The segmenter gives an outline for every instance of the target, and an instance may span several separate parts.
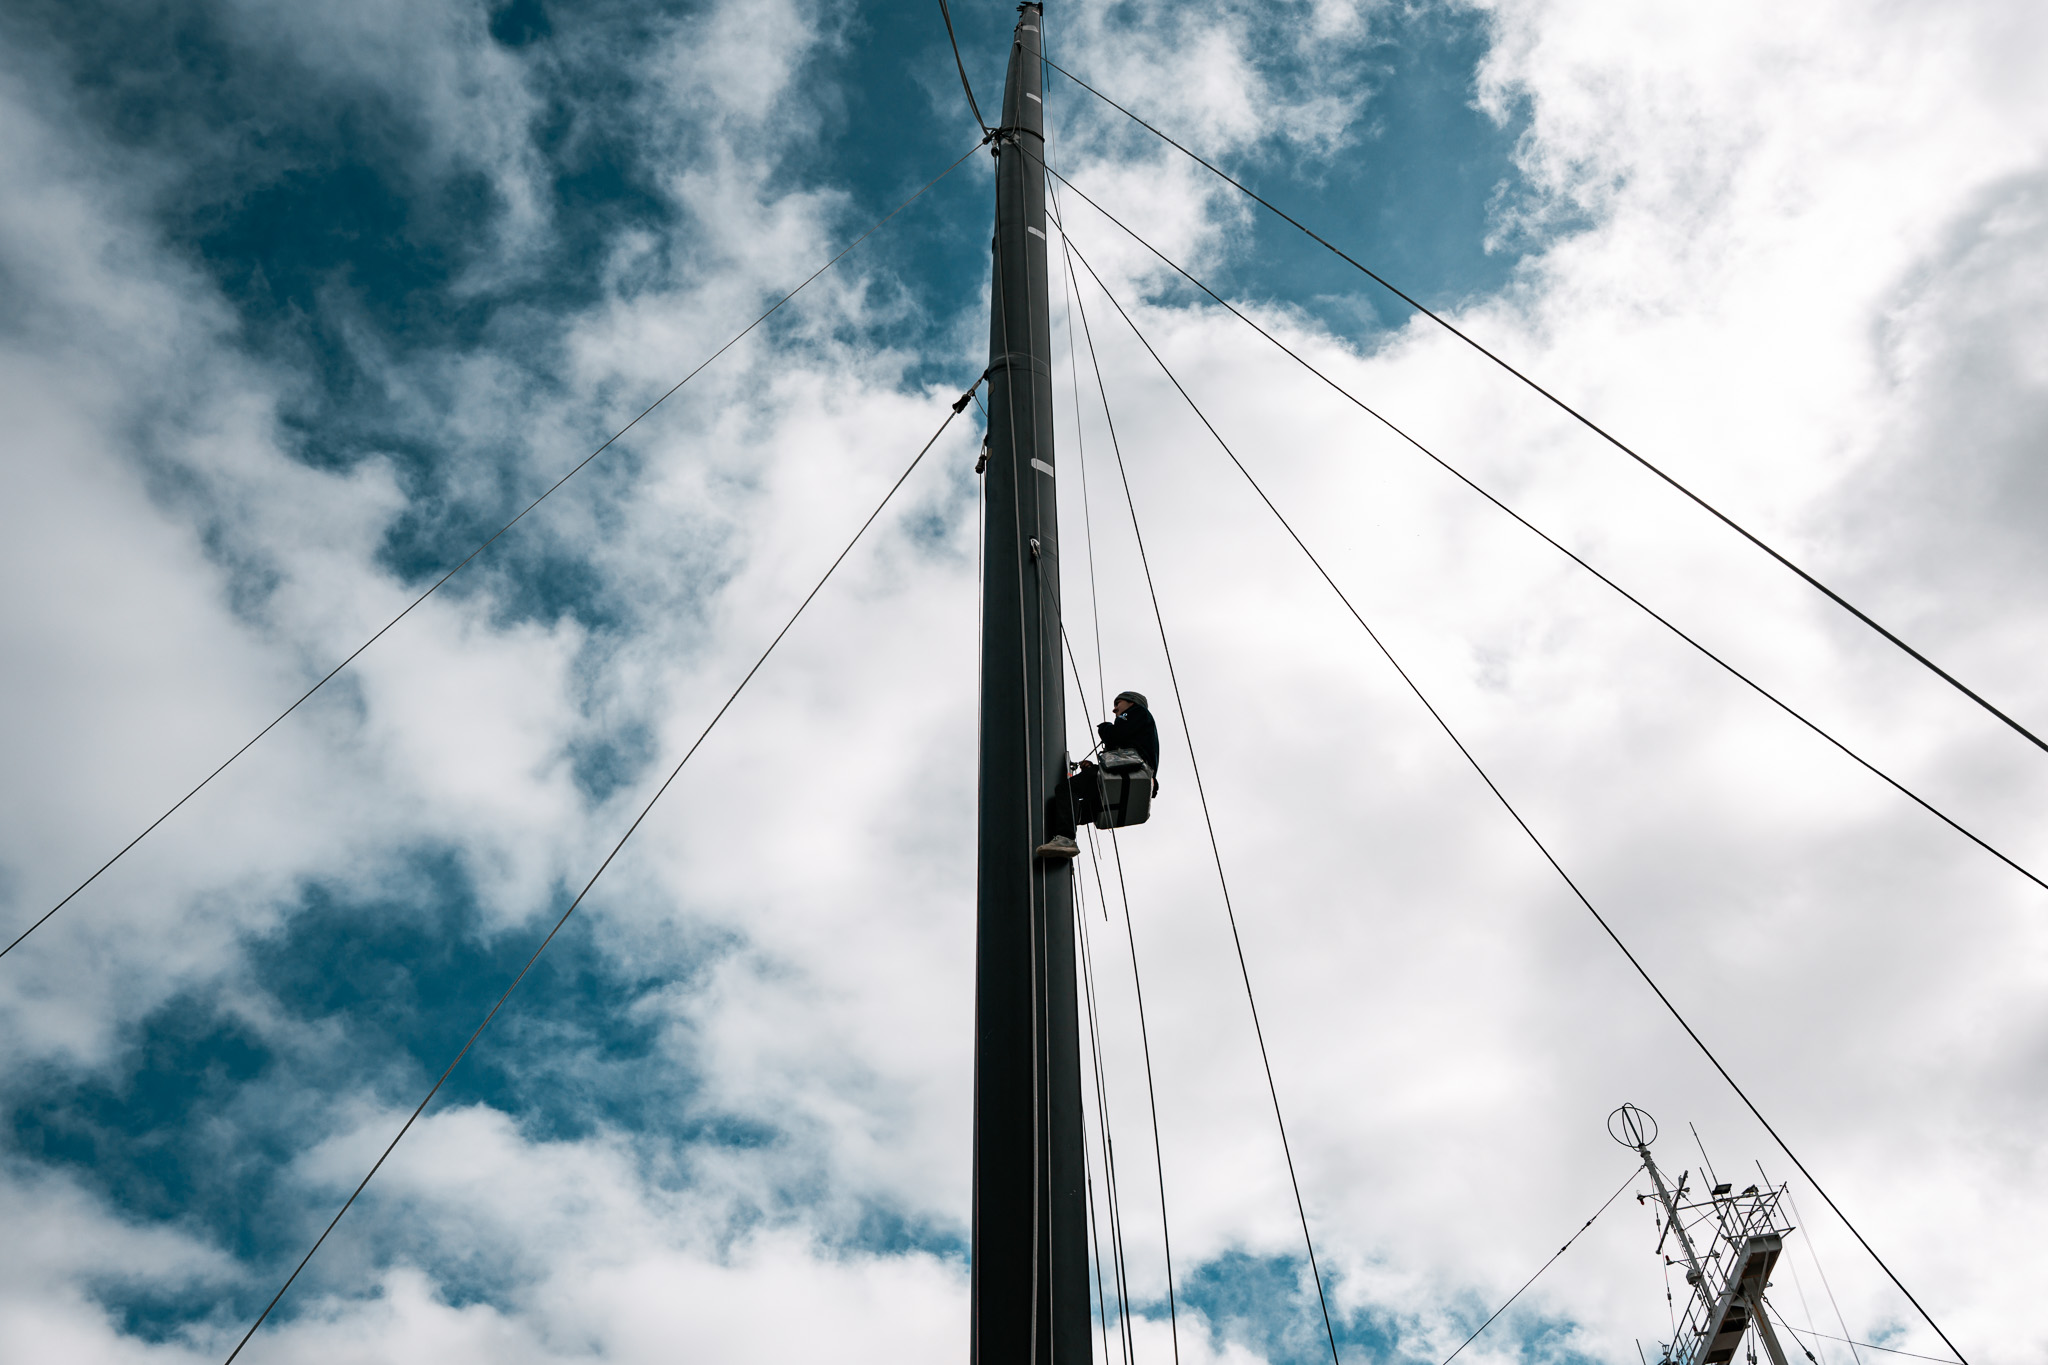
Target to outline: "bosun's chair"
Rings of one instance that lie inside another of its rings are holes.
[[[1127,749],[1107,750],[1101,755],[1099,765],[1073,775],[1072,788],[1077,818],[1101,829],[1111,829],[1144,823],[1148,818],[1155,783],[1153,773],[1136,751]]]

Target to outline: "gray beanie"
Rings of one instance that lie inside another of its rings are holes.
[[[1134,691],[1123,691],[1116,696],[1115,701],[1129,701],[1141,708],[1150,709],[1144,694]]]

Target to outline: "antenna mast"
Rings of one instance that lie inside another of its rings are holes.
[[[1670,1185],[1652,1157],[1650,1147],[1658,1132],[1653,1117],[1631,1104],[1625,1104],[1609,1115],[1609,1131],[1616,1141],[1637,1151],[1655,1187],[1655,1197],[1664,1211],[1658,1252],[1675,1233],[1687,1283],[1693,1293],[1674,1340],[1666,1345],[1660,1365],[1729,1365],[1753,1325],[1772,1365],[1789,1365],[1766,1311],[1764,1295],[1791,1225],[1782,1223],[1777,1212],[1784,1188],[1761,1190],[1753,1184],[1736,1196],[1728,1183],[1714,1184],[1707,1199],[1685,1202],[1690,1171],[1682,1173],[1676,1188]],[[1704,1254],[1694,1234],[1703,1232]]]
[[[971,1358],[975,1365],[1050,1365],[1091,1360],[1085,1188],[1071,862],[1039,862],[1033,851],[1045,838],[1045,801],[1066,769],[1046,245],[1040,4],[1020,5],[996,137],[996,196],[986,458],[978,851]]]

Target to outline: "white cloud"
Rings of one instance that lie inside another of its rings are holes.
[[[594,1117],[590,1136],[554,1138],[452,1095],[431,1115],[323,1255],[362,1273],[266,1332],[263,1358],[944,1357],[965,1343],[965,1279],[959,1264],[919,1251],[847,1250],[864,1214],[882,1206],[959,1236],[968,1218],[974,432],[963,422],[807,615],[568,929],[625,972],[679,1123],[750,1121],[760,1146],[681,1141],[655,1154]],[[2014,5],[1684,8],[1501,4],[1486,97],[1526,103],[1527,224],[1587,222],[1457,319],[2024,717],[2048,717],[2035,646],[2044,109],[2016,54],[2040,23]],[[2031,1340],[2029,1233],[2044,1200],[2040,896],[1643,620],[1214,309],[1144,306],[1135,315],[1441,710],[1755,1097],[1964,1347]],[[1449,1346],[1469,1309],[1518,1285],[1626,1170],[1600,1125],[1634,1099],[1664,1120],[1660,1157],[1685,1165],[1693,1120],[1722,1164],[1788,1172],[1771,1148],[1263,514],[1110,311],[1087,298],[1169,622],[1310,1212],[1340,1303]],[[579,885],[944,410],[897,354],[859,354],[836,325],[889,317],[890,299],[857,273],[821,280],[789,346],[750,343],[536,515],[522,545],[553,545],[592,567],[623,625],[511,621],[486,587],[433,600],[0,969],[11,1065],[88,1066],[178,991],[247,988],[239,936],[281,922],[299,885],[401,885],[400,852],[431,840],[461,849],[490,926],[534,924]],[[143,191],[64,117],[55,89],[14,77],[1,123],[0,259],[30,306],[0,362],[7,389],[6,905],[40,909],[406,598],[377,548],[407,496],[395,463],[321,473],[285,457],[273,417],[290,368],[243,357],[210,287],[152,234]],[[1267,309],[1261,319],[1396,421],[1973,828],[2037,868],[2041,760],[1609,449],[1420,323],[1369,358]],[[565,321],[577,399],[621,412],[835,248],[841,191],[772,174],[805,109],[789,99],[806,54],[840,39],[808,13],[726,7],[677,28],[650,113],[676,147],[664,191],[689,213],[677,242],[622,233],[607,295]],[[1164,795],[1154,823],[1123,841],[1145,981],[1178,1264],[1299,1244],[1162,662],[1099,429],[1088,420],[1097,568],[1111,684],[1152,694],[1169,736]],[[1277,126],[1290,156],[1334,155],[1368,114],[1355,66],[1305,50],[1306,77],[1265,77],[1277,35],[1235,11],[1082,20],[1108,82],[1208,148],[1244,155]],[[233,1339],[226,1315],[150,1346],[121,1333],[92,1296],[109,1275],[209,1295],[231,1275],[260,1280],[195,1233],[138,1224],[46,1171],[11,1167],[0,1195],[52,1247],[5,1309],[12,1352],[80,1359],[172,1359]],[[436,11],[403,31],[357,16],[317,42],[311,20],[251,9],[244,22],[353,82],[369,69],[432,135],[523,207],[483,270],[513,268],[546,227],[514,59]],[[1070,132],[1074,177],[1191,267],[1240,249],[1246,211],[1172,156],[1087,121]],[[458,492],[527,486],[579,456],[583,418],[527,391],[508,357],[452,358],[453,434],[490,457],[451,472]],[[1531,1295],[1579,1324],[1577,1348],[1622,1360],[1661,1320],[1647,1221],[1626,1198]],[[1092,921],[1133,1274],[1164,1291],[1128,959],[1118,924]],[[293,1170],[310,1208],[347,1188],[399,1120],[387,1099],[320,1098],[331,1126]],[[1836,1293],[1857,1330],[1934,1343],[1817,1200],[1800,1191]],[[594,802],[571,780],[572,746],[645,727],[633,780]],[[1128,305],[1156,264],[1068,199],[1071,226]],[[482,1255],[513,1268],[486,1303],[434,1277]],[[1363,43],[1375,16],[1322,7],[1312,27]],[[545,1020],[551,1000],[515,997],[519,1019]],[[915,514],[944,519],[940,539],[906,533]]]

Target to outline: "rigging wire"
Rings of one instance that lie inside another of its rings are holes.
[[[1108,1358],[1108,1297],[1103,1283],[1100,1226],[1101,1221],[1096,1208],[1095,1182],[1086,1143],[1086,1114],[1084,1101],[1082,1118],[1083,1136],[1081,1147],[1087,1201],[1086,1210],[1095,1283],[1094,1305],[1102,1335],[1104,1359]],[[1075,880],[1075,918],[1078,931],[1085,923],[1085,885],[1078,876]],[[1077,956],[1081,962],[1082,976],[1086,977],[1086,966],[1077,931]],[[1093,1047],[1094,1020],[1091,1000],[1089,1010],[1091,1041]]]
[[[1448,1356],[1440,1365],[1449,1365],[1498,1318],[1594,1224],[1645,1168],[1639,1164],[1605,1202],[1532,1275]]]
[[[1165,1194],[1163,1160],[1149,1047],[1149,1038],[1131,916],[1118,844],[1113,829],[1110,835],[1131,956],[1135,997],[1144,1057],[1160,1203],[1174,1360],[1178,1363],[1177,1312]],[[1104,1140],[1108,1144],[1107,1099],[1095,1019],[1096,1005],[1084,915],[1075,916],[1081,929],[1084,969],[1088,971],[1087,984],[1091,1037],[1095,1052],[1099,1112],[1102,1116]],[[1129,1305],[1128,1280],[1120,1230],[1121,1217],[1115,1194],[1111,1195],[1111,1210],[1117,1229],[1113,1234],[1113,1248],[1117,1256],[1121,1303]],[[1104,919],[1108,920],[1106,887],[1103,879],[1095,830],[1089,827],[1089,848]],[[1067,657],[1078,688],[1085,688],[1068,640]],[[1134,1361],[1135,1344],[1126,1320],[1125,1335],[1127,1357]]]
[[[407,1119],[227,1357],[223,1365],[230,1365],[245,1347],[471,1049],[645,819],[791,629],[968,402],[973,389],[961,395],[938,427],[781,627],[606,856]]]
[[[1074,298],[1071,262],[1062,256],[1062,275],[1077,462],[1080,474],[1085,553],[1099,706],[1105,714],[1108,708],[1098,589],[1092,535],[1092,512],[1085,447],[1085,427],[1078,375],[1078,353],[1073,328]],[[1096,1012],[1090,947],[1084,914],[1077,917],[1088,980],[1091,1038],[1094,1045],[1097,1081],[1105,1147],[1109,1144],[1106,1080],[1102,1072],[1099,1039],[1095,1038]],[[1135,1336],[1128,1314],[1128,1282],[1121,1239],[1113,1237],[1113,1250],[1118,1259],[1121,1334],[1127,1365],[1135,1365]],[[1105,921],[1107,917],[1107,897],[1103,879],[1096,830],[1088,830],[1090,858]],[[1169,1244],[1167,1262],[1171,1332],[1176,1362],[1178,1358],[1177,1323]],[[1085,713],[1086,690],[1068,635],[1062,623],[1062,637]],[[1132,955],[1134,982],[1137,978],[1135,935],[1131,929],[1127,893],[1123,902]],[[1056,182],[1047,181],[1048,196],[1056,224],[1061,217]],[[1163,1236],[1166,1223],[1162,1160],[1159,1169]],[[1152,1112],[1155,1158],[1159,1157],[1159,1137],[1155,1102]],[[1148,1097],[1152,1086],[1148,1044],[1146,1054]],[[1048,152],[1057,162],[1059,146],[1048,142]],[[1116,851],[1120,890],[1123,884],[1119,847]],[[1145,1027],[1141,994],[1138,998],[1141,1032]],[[1120,1212],[1112,1195],[1112,1217],[1120,1223]],[[1041,58],[1049,45],[1049,35],[1042,35]]]
[[[1817,1244],[1812,1234],[1811,1226],[1800,1213],[1795,1196],[1788,1185],[1786,1191],[1786,1197],[1800,1226],[1806,1233],[1804,1240],[1809,1255],[1821,1280],[1825,1292],[1843,1333],[1842,1340],[1851,1344],[1851,1356],[1857,1365],[1862,1365],[1861,1359],[1856,1350],[1856,1344],[1849,1339],[1846,1319],[1833,1293],[1831,1283],[1818,1256]]]
[[[1152,1134],[1159,1184],[1162,1232],[1167,1274],[1170,1326],[1176,1363],[1178,1359],[1177,1308],[1171,1260],[1160,1137],[1149,1050],[1149,1039],[1132,924],[1119,849],[1112,830],[1110,836],[1118,874],[1120,895],[1130,948],[1138,1018],[1144,1051],[1148,1097],[1151,1107]],[[1110,1203],[1117,1228],[1112,1241],[1118,1260],[1120,1303],[1128,1306],[1128,1281],[1120,1230],[1121,1214],[1114,1194]],[[1099,859],[1099,846],[1093,827],[1089,829],[1089,849],[1103,915],[1107,922],[1107,896]],[[1069,639],[1062,623],[1061,635],[1075,684],[1085,706],[1085,685]],[[1134,1365],[1135,1343],[1126,1312],[1124,1330],[1126,1356]],[[1091,1037],[1096,1027],[1094,990],[1091,974],[1088,985]],[[1102,1089],[1098,1101],[1107,1142],[1107,1089]],[[1096,1045],[1097,1085],[1103,1087],[1099,1041]],[[1098,630],[1097,657],[1098,684],[1101,688],[1102,660]],[[1075,390],[1075,418],[1078,431],[1081,415],[1078,386]],[[1095,588],[1092,552],[1088,560],[1092,602]],[[1084,966],[1088,961],[1088,940],[1083,926]],[[1069,318],[1070,356],[1073,336]],[[1077,916],[1077,924],[1082,924],[1086,916]]]
[[[1311,1236],[1261,1022],[1201,774],[1183,698],[1181,694],[1130,485],[1109,411],[1106,390],[1084,305],[1077,297],[1075,302],[1090,353],[1136,542],[1189,755],[1191,768],[1217,873],[1276,1121],[1333,1362],[1341,1363],[1326,1295]],[[1063,252],[1075,253],[1063,226],[1055,219],[1061,234]]]
[[[1073,331],[1071,270],[1063,258],[1061,276],[1065,309],[1077,465],[1080,472],[1084,521],[1084,539],[1099,705],[1107,712],[1099,603],[1092,542],[1092,514],[1089,504],[1084,432]],[[1093,976],[1090,938],[1085,911],[1084,878],[1075,876],[1077,899],[1076,928],[1081,952],[1099,1126],[1107,1166],[1111,1153],[1110,1123]],[[1117,1258],[1113,1274],[1119,1290],[1119,1342],[1126,1365],[1135,1365],[1135,1342],[1127,1310],[1127,1287],[1116,1194],[1111,1190],[1112,1254]],[[1086,689],[1063,618],[1060,635],[1077,689],[1076,697],[1086,715]],[[1107,906],[1101,875],[1098,841],[1092,828],[1088,831],[1089,851],[1105,922]],[[1097,1247],[1098,1298],[1100,1294],[1100,1251]],[[1057,217],[1057,193],[1051,195]],[[1105,1332],[1105,1357],[1109,1352]]]
[[[1107,1081],[1100,1040],[1099,1013],[1092,963],[1092,945],[1085,914],[1075,916],[1083,973],[1084,998],[1086,1002],[1099,1135],[1102,1146],[1111,1223],[1112,1279],[1117,1288],[1119,1339],[1126,1365],[1135,1365],[1134,1344],[1129,1317],[1128,1279],[1122,1238],[1120,1202],[1114,1166],[1113,1136],[1107,1096]],[[1106,912],[1106,893],[1101,875],[1099,851],[1091,831],[1090,851],[1096,878],[1097,892]],[[1097,1249],[1097,1270],[1100,1275],[1100,1253]]]
[[[1100,1230],[1100,1219],[1096,1209],[1095,1184],[1089,1169],[1085,1140],[1083,1146],[1084,1175],[1087,1185],[1087,1213],[1095,1283],[1094,1313],[1097,1319],[1102,1341],[1103,1356],[1106,1360],[1109,1355],[1108,1323],[1109,1305],[1102,1275],[1102,1264]]]
[[[1121,858],[1120,843],[1112,829],[1110,837],[1130,953],[1145,1072],[1159,1196],[1163,1246],[1168,1294],[1170,1332],[1174,1361],[1178,1365],[1177,1296],[1171,1257],[1170,1232],[1164,1176],[1163,1154],[1149,1042],[1149,1029],[1144,1008],[1133,917],[1130,911],[1127,884]],[[1088,344],[1113,450],[1119,450],[1114,424],[1090,337]],[[1089,561],[1092,597],[1094,590],[1092,553]],[[1052,220],[1059,225],[1058,206],[1054,201]],[[1080,424],[1078,389],[1076,393],[1076,424]],[[1086,317],[1082,309],[1083,336],[1088,336]],[[1071,278],[1071,261],[1065,262],[1065,273]],[[1069,323],[1070,358],[1073,345],[1070,316]],[[1067,296],[1070,301],[1078,302],[1071,290]],[[1096,870],[1100,881],[1099,853]],[[1098,667],[1101,661],[1098,642]],[[1091,851],[1096,847],[1091,837]]]
[[[547,488],[542,493],[441,576],[366,639],[232,754],[47,911],[0,949],[0,959],[13,950],[263,738],[324,687],[332,679],[581,470],[616,443],[670,397],[767,320],[833,266],[951,174],[989,139],[985,138],[854,239],[668,389]]]
[[[1719,1184],[1717,1172],[1713,1168],[1710,1158],[1705,1151],[1703,1140],[1699,1134],[1696,1125],[1688,1120],[1688,1127],[1695,1139],[1696,1146],[1702,1156],[1704,1168],[1709,1180],[1713,1184]]]
[[[1072,265],[1062,257],[1062,280],[1070,371],[1070,382],[1077,463],[1081,479],[1085,553],[1099,703],[1104,713],[1108,710],[1094,557],[1083,416],[1073,324]],[[1106,1167],[1113,1159],[1106,1083],[1100,1042],[1090,940],[1084,902],[1077,906],[1076,923],[1081,952],[1100,1131]],[[1119,1339],[1126,1365],[1135,1365],[1135,1342],[1127,1312],[1128,1299],[1117,1197],[1112,1183],[1109,1193],[1112,1222],[1112,1253],[1116,1258],[1114,1277],[1119,1293]],[[1063,618],[1060,633],[1084,715],[1086,711],[1086,687]],[[1088,832],[1089,850],[1103,915],[1107,922],[1107,899],[1101,875],[1098,840],[1092,827]],[[1056,187],[1047,182],[1056,222],[1059,215]],[[1097,1249],[1098,1297],[1100,1293],[1100,1253]],[[1041,57],[1051,35],[1042,33]],[[1057,161],[1057,148],[1049,144],[1049,154]],[[1076,875],[1077,893],[1083,888],[1083,879]]]
[[[1101,1218],[1097,1206],[1093,1164],[1088,1155],[1086,1135],[1086,1114],[1084,1101],[1082,1154],[1087,1196],[1087,1212],[1090,1241],[1091,1266],[1095,1280],[1093,1310],[1101,1330],[1104,1359],[1109,1357],[1108,1331],[1109,1298],[1103,1279],[1103,1260],[1101,1248]],[[1084,924],[1086,917],[1080,904],[1085,889],[1076,880],[1077,924]],[[1094,1042],[1091,1028],[1091,1051]],[[1085,965],[1081,971],[1085,977]]]
[[[1822,581],[1514,365],[1266,199],[1094,87],[1048,59],[1048,65],[1193,160],[1363,274],[1502,369],[1701,508],[2044,752],[2048,752],[2048,742],[1920,652]]]
[[[961,83],[975,120],[982,130],[985,140],[991,131],[981,114],[965,70],[950,14],[947,0],[937,0],[955,59]]]
[[[1886,1353],[1935,1362],[1939,1365],[1958,1365],[1955,1361],[1902,1350],[1866,1342],[1856,1342],[1844,1337],[1837,1337],[1809,1328],[1794,1328],[1772,1304],[1771,1311],[1777,1314],[1779,1323],[1795,1334],[1795,1340],[1801,1330],[1811,1337],[1841,1342],[1855,1347],[1859,1346]],[[1809,1350],[1808,1359],[1815,1359]]]
[[[1090,265],[1063,231],[1063,242],[1096,282],[1231,460],[1349,612],[1508,813],[1726,1083],[1887,1276],[1964,1364],[1962,1353],[1806,1167],[1604,917],[1568,873],[1398,661],[1219,434]]]
[[[1061,275],[1066,306],[1064,317],[1067,332],[1077,456],[1081,478],[1081,500],[1084,517],[1084,533],[1098,688],[1098,700],[1104,714],[1108,711],[1092,534],[1092,514],[1085,449],[1085,437],[1078,374],[1077,349],[1074,345],[1072,267],[1063,257]],[[1049,178],[1046,183],[1055,224],[1064,216],[1058,200],[1058,184]],[[1058,158],[1058,148],[1048,144],[1049,160],[1056,165]]]
[[[1810,1322],[1814,1315],[1810,1304],[1803,1288],[1803,1278],[1798,1272],[1795,1258],[1787,1254],[1780,1259],[1791,1271],[1798,1299],[1802,1308],[1802,1315]],[[1828,1365],[1824,1350],[1817,1358],[1809,1351],[1809,1358],[1814,1359],[1816,1365]]]
[[[1174,261],[1048,165],[1045,169],[1132,239],[1349,402],[1588,573],[1750,689],[1972,843],[2046,892],[2048,882],[1864,757],[1819,724],[1783,700],[1525,517],[1359,398]]]
[[[1120,844],[1112,830],[1110,839],[1119,885],[1119,898],[1124,918],[1130,954],[1145,1071],[1160,1204],[1160,1216],[1168,1296],[1170,1334],[1174,1364],[1179,1365],[1176,1288],[1172,1262],[1162,1150],[1152,1063],[1149,1048],[1149,1032],[1143,1000],[1133,921],[1129,905],[1127,884],[1121,859]]]
[[[1667,1256],[1663,1269],[1666,1288],[1667,1310],[1671,1322],[1672,1340],[1675,1345],[1678,1333],[1675,1315],[1675,1303],[1672,1291],[1670,1272],[1672,1263]]]
[[[1101,1012],[1092,961],[1092,935],[1084,933],[1082,941],[1091,1024],[1091,1045],[1094,1055],[1100,1134],[1111,1182],[1108,1192],[1112,1230],[1113,1279],[1117,1286],[1120,1335],[1127,1365],[1135,1365],[1135,1339],[1131,1319],[1130,1277],[1121,1203],[1121,1178],[1116,1171],[1113,1137],[1107,1094],[1108,1086],[1097,1021]],[[1102,875],[1098,842],[1091,828],[1089,835],[1090,857],[1104,920],[1108,923],[1106,886]]]

